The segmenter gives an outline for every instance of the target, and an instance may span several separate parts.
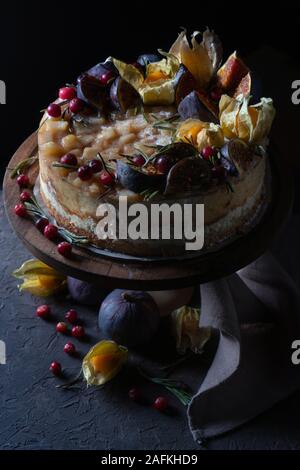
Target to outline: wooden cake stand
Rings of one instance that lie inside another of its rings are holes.
[[[226,276],[245,266],[263,254],[287,219],[293,199],[293,186],[292,179],[282,159],[276,150],[272,149],[270,153],[272,176],[271,188],[272,196],[272,201],[262,218],[251,231],[213,252],[200,254],[192,259],[182,259],[178,261],[172,261],[164,259],[158,262],[144,262],[111,258],[92,253],[87,250],[74,247],[72,257],[68,259],[62,257],[57,251],[55,244],[44,237],[37,229],[31,220],[18,217],[14,213],[14,207],[19,201],[19,189],[15,180],[10,178],[10,169],[6,171],[4,182],[4,202],[8,218],[17,235],[32,254],[57,270],[67,275],[91,282],[96,282],[106,288],[120,288],[144,290],[158,290],[177,289],[209,281]],[[22,160],[34,154],[37,150],[37,137],[35,132],[23,142],[12,158],[8,167],[13,168]],[[38,174],[38,162],[29,169],[30,181],[34,182]]]

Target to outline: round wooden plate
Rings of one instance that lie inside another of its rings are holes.
[[[55,244],[47,239],[37,230],[32,221],[18,217],[14,213],[13,208],[19,201],[19,189],[17,183],[10,176],[10,170],[6,171],[4,182],[4,201],[8,218],[13,228],[23,243],[33,255],[59,271],[71,276],[88,281],[97,282],[104,287],[149,290],[161,290],[181,288],[210,281],[228,275],[245,266],[261,255],[268,247],[276,234],[286,221],[293,198],[293,187],[292,180],[282,160],[276,151],[272,148],[271,152],[272,182],[272,202],[261,220],[251,231],[214,252],[201,254],[196,258],[171,262],[163,259],[161,263],[145,263],[128,261],[124,262],[102,257],[85,250],[74,248],[72,259],[67,259],[58,254]],[[12,158],[8,167],[13,168],[22,160],[34,154],[37,146],[36,132],[22,144]],[[29,169],[30,181],[34,182],[38,172],[38,163]]]

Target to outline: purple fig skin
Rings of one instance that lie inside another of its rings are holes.
[[[196,91],[193,91],[187,95],[180,103],[178,107],[178,112],[180,116],[183,120],[190,118],[199,119],[205,122],[217,122],[216,118],[213,115],[205,106],[200,99]]]
[[[135,347],[144,345],[151,340],[157,331],[160,323],[160,316],[158,307],[151,295],[146,292],[138,291],[125,291],[120,289],[116,289],[109,294],[103,301],[99,312],[98,323],[102,336],[106,339],[111,339],[122,345],[130,347]]]
[[[67,279],[68,289],[72,299],[81,304],[89,306],[100,306],[103,300],[109,292],[110,290],[102,289],[97,285],[76,279],[77,278],[68,277]]]

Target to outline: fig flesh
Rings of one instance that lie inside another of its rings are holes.
[[[113,82],[110,89],[110,96],[111,102],[113,106],[117,111],[125,113],[127,109],[135,107],[139,104],[140,100],[140,96],[136,91],[130,84],[120,77],[117,77]]]
[[[215,116],[205,105],[198,92],[194,90],[185,97],[180,103],[178,107],[178,112],[181,118],[184,120],[191,118],[198,119],[205,122],[218,122]]]

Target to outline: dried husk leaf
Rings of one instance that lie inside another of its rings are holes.
[[[145,105],[169,105],[174,103],[175,97],[175,93],[173,80],[179,68],[179,61],[174,55],[160,51],[161,54],[167,56],[160,61],[148,64],[146,70],[146,74],[145,78],[137,68],[130,64],[125,63],[113,58],[113,62],[119,72],[121,77],[134,87],[141,97]],[[161,72],[166,78],[164,78],[153,81],[146,81],[150,77]]]
[[[66,287],[66,277],[41,261],[34,259],[30,259],[25,262],[11,274],[18,279],[22,279],[23,283],[18,286],[20,292],[25,291],[39,297],[47,297],[55,294],[65,289]]]
[[[219,105],[220,115],[219,113],[220,119],[220,124],[223,131],[224,136],[228,138],[235,138],[237,135],[237,117],[241,106],[241,102],[237,100],[233,100],[232,98],[227,95],[222,95]]]
[[[262,98],[258,104],[249,106],[249,97],[244,97],[240,95],[236,98],[232,98],[227,95],[223,95],[220,101],[219,110],[220,108],[220,122],[224,135],[229,138],[238,138],[248,143],[261,143],[270,131],[273,120],[275,116],[275,111],[272,99],[268,98]]]
[[[187,39],[185,31],[182,31],[174,43],[171,47],[169,52],[177,57],[180,63],[186,66],[193,76],[201,88],[205,88],[211,80],[213,73],[213,66],[207,50],[203,44],[196,41],[195,37],[198,33],[193,33],[191,40],[191,48]]]
[[[200,131],[197,137],[197,144],[198,150],[201,152],[206,146],[214,147],[218,148],[223,146],[224,142],[224,137],[222,129],[219,125],[213,123],[209,123],[208,127]]]
[[[113,341],[107,340],[102,340],[93,347],[90,350],[83,360],[82,369],[84,377],[88,385],[95,385],[97,386],[102,385],[109,381],[116,376],[128,359],[128,349],[119,345]],[[98,356],[105,362],[106,358],[109,359],[110,363],[113,362],[113,367],[107,367],[107,370],[100,372],[95,371],[92,361],[92,359]]]
[[[172,319],[173,329],[176,340],[176,349],[179,354],[185,354],[189,349],[195,353],[199,353],[202,352],[204,346],[211,336],[211,328],[202,328],[199,326],[201,310],[200,309],[187,306],[184,306],[172,312]]]
[[[271,98],[261,98],[261,102],[256,105],[250,107],[258,111],[258,115],[257,122],[254,128],[252,138],[252,142],[258,143],[262,141],[264,137],[268,135],[271,129],[272,123],[275,117],[276,112]]]

